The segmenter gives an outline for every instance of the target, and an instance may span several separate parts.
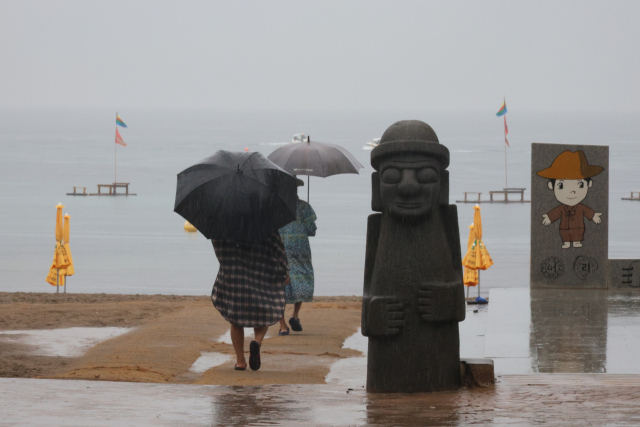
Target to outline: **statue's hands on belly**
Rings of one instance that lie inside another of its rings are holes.
[[[390,296],[382,296],[378,297],[373,297],[364,305],[366,306],[362,332],[364,336],[375,337],[393,336],[400,333],[404,322],[404,306],[400,301],[398,297]]]
[[[420,314],[422,319],[427,322],[440,322],[463,321],[465,317],[465,306],[463,286],[459,283],[427,283],[421,285],[418,293],[419,297],[418,305]]]

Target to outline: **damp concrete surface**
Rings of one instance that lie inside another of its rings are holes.
[[[627,292],[509,289],[492,289],[487,306],[467,306],[467,319],[461,323],[461,358],[493,358],[497,379],[495,387],[420,394],[370,394],[365,392],[367,339],[358,333],[345,340],[344,346],[361,351],[363,356],[336,361],[326,378],[327,385],[211,386],[201,385],[123,383],[73,380],[0,379],[0,425],[43,426],[59,425],[72,426],[265,426],[269,425],[368,426],[558,425],[563,426],[640,425],[640,357],[640,294]],[[219,363],[217,354],[204,354],[190,370],[201,372]]]

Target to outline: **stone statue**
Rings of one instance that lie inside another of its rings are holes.
[[[382,136],[380,145],[371,152],[371,163],[376,171],[372,175],[372,210],[379,212],[368,216],[362,319],[362,334],[368,338],[367,392],[425,392],[455,389],[461,386],[458,323],[465,319],[465,310],[460,243],[456,206],[448,203],[448,180],[449,150],[441,144],[432,128],[424,122],[412,120],[397,122],[389,127]]]

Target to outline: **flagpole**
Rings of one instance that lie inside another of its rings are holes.
[[[114,185],[117,181],[117,143],[114,143]],[[117,133],[117,125],[116,127],[116,131]],[[116,138],[117,138],[117,134],[116,133]]]
[[[507,191],[508,187],[508,182],[507,163],[507,153],[506,134],[506,113],[504,117],[505,123],[505,141],[504,145],[505,155],[505,191]]]
[[[506,112],[504,115],[505,130],[504,128],[505,136],[505,142],[504,146],[505,152],[505,191],[507,191],[508,187],[508,182],[507,161],[507,135],[506,116]],[[503,103],[506,107],[506,97],[503,97]],[[506,198],[506,193],[505,196]]]

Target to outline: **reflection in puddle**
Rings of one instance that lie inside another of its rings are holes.
[[[32,354],[40,356],[65,357],[81,357],[90,349],[99,343],[126,333],[135,328],[107,327],[71,327],[73,328],[44,330],[24,330],[0,331],[0,340],[7,342],[17,343],[27,345],[33,347]]]

